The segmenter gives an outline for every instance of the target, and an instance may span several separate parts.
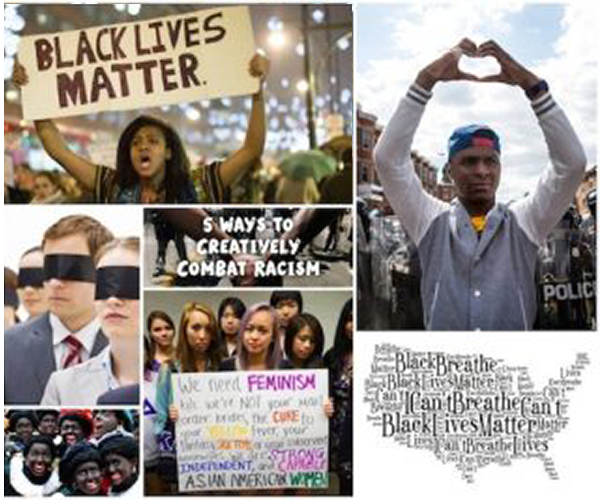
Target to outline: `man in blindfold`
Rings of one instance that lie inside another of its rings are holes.
[[[73,366],[97,355],[107,344],[107,339],[100,330],[94,305],[95,291],[95,272],[94,257],[99,248],[113,239],[112,233],[95,219],[82,215],[73,215],[62,218],[45,231],[42,244],[44,254],[43,283],[47,298],[49,311],[29,321],[6,331],[4,340],[5,350],[4,378],[5,404],[39,404],[47,382],[52,372]]]
[[[48,308],[44,286],[44,254],[40,245],[26,250],[22,255],[19,262],[18,281],[18,294],[21,302],[28,314],[28,320],[47,312]]]

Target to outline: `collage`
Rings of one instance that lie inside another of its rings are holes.
[[[599,8],[587,2],[541,3],[536,0],[473,4],[466,0],[374,2],[368,1],[211,3],[196,0],[143,3],[76,2],[4,3],[4,332],[3,337],[4,497],[122,496],[131,498],[203,496],[396,498],[595,499],[600,487],[595,471],[600,441],[596,421],[600,411],[600,342],[596,314],[596,185]]]

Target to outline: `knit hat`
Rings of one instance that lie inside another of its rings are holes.
[[[496,133],[488,126],[479,124],[473,124],[457,128],[452,134],[449,140],[448,147],[448,161],[451,161],[456,154],[463,150],[471,147],[482,146],[491,148],[500,154],[500,140]]]

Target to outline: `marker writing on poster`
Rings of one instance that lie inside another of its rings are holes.
[[[145,94],[174,91],[183,88],[198,87],[205,84],[200,75],[200,63],[195,53],[191,51],[181,53],[177,56],[160,57],[161,53],[217,43],[226,37],[227,32],[222,22],[223,12],[215,12],[202,20],[196,15],[184,18],[157,20],[151,22],[137,23],[91,31],[80,31],[77,36],[75,55],[69,58],[64,55],[67,51],[58,35],[51,37],[41,37],[35,40],[34,46],[38,72],[44,72],[52,69],[63,70],[56,73],[59,104],[61,108],[98,102],[102,98],[116,99],[130,96],[132,79],[141,77]],[[126,44],[124,40],[132,38],[135,42]],[[97,65],[91,73],[86,68]],[[136,63],[127,62],[136,58]],[[155,85],[157,74],[159,85]],[[111,61],[110,65],[103,64]]]

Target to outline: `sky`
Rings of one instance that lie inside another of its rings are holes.
[[[583,144],[588,160],[588,168],[596,164],[597,125],[598,47],[599,9],[590,2],[559,4],[529,4],[513,1],[480,3],[456,1],[452,3],[433,3],[359,4],[355,18],[357,37],[355,84],[357,100],[363,111],[377,116],[381,125],[385,125],[420,70],[466,37],[479,44],[492,38],[530,71],[547,80],[554,97],[565,111]],[[448,137],[456,127],[470,123],[487,123],[499,134],[502,145],[502,178],[498,194],[500,201],[517,199],[533,189],[540,173],[549,163],[546,147],[536,119],[521,89],[498,83],[453,82],[437,84],[415,138],[413,147],[440,169],[445,162]],[[490,67],[472,70],[479,75],[495,73]],[[486,63],[472,60],[465,63]]]

